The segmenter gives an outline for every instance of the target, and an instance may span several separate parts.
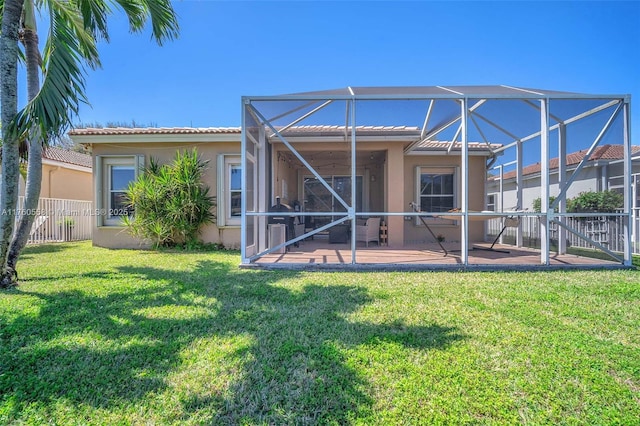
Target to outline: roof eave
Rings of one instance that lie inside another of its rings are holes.
[[[131,133],[129,134],[87,134],[83,135],[77,134],[69,134],[70,138],[76,143],[83,144],[98,144],[121,143],[195,143],[211,142],[213,143],[232,142],[241,143],[241,133],[207,133],[187,134],[183,133],[179,134],[164,134],[160,133],[152,134],[139,134]]]
[[[426,150],[412,150],[404,155],[409,156],[461,156],[461,151],[457,149],[450,152],[446,149],[428,149]],[[469,156],[479,156],[490,157],[494,153],[485,149],[470,149],[468,153]]]
[[[50,165],[56,167],[62,167],[67,169],[91,173],[93,168],[89,166],[85,166],[77,164],[69,163],[61,161],[44,158],[43,157],[42,162],[43,165]]]

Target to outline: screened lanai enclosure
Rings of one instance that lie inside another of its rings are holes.
[[[594,95],[504,86],[434,86],[430,87],[359,87],[284,95],[243,97],[242,148],[242,263],[268,266],[369,265],[404,265],[408,267],[539,266],[631,265],[633,181],[628,95]],[[590,207],[575,201],[583,193],[582,198],[613,199],[614,208]],[[604,148],[614,147],[609,155],[602,154]]]

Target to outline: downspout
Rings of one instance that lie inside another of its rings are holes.
[[[608,168],[608,164],[603,164],[600,169],[600,174],[601,180],[600,184],[601,186],[600,191],[605,191],[609,190]]]
[[[52,174],[60,169],[60,166],[57,166],[53,169],[49,170],[48,175],[48,187],[47,198],[54,198],[51,196],[52,184]]]

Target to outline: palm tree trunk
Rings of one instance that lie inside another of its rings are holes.
[[[17,114],[17,74],[18,52],[18,34],[20,21],[24,0],[5,0],[0,29],[0,101],[2,132],[2,183],[0,187],[0,261],[2,265],[0,269],[0,287],[9,287],[15,284],[15,273],[7,266],[8,249],[13,233],[18,196],[19,170],[19,141],[15,133],[10,131],[12,121]]]
[[[16,265],[20,254],[28,240],[32,226],[36,216],[40,196],[42,176],[42,142],[38,134],[29,134],[27,173],[25,191],[25,198],[23,210],[18,227],[10,244],[7,265],[11,270],[16,271]],[[25,0],[22,40],[25,47],[25,53],[27,80],[27,90],[29,100],[33,100],[37,95],[40,88],[39,76],[41,60],[38,44],[38,39],[33,0]]]

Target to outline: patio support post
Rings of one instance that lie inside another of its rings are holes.
[[[258,130],[259,134],[258,138],[259,142],[256,154],[254,175],[254,182],[250,184],[254,191],[253,197],[255,201],[254,205],[258,212],[267,212],[270,206],[268,194],[269,194],[267,185],[268,177],[267,169],[268,171],[266,132],[264,126],[260,126]],[[253,233],[258,235],[256,243],[258,253],[267,250],[268,218],[262,215],[257,218],[257,230]],[[254,220],[253,216],[251,219]]]
[[[352,126],[351,135],[351,205],[348,209],[348,213],[351,223],[351,244],[352,258],[351,263],[356,264],[356,225],[355,206],[357,205],[356,200],[356,124],[356,108],[355,95],[353,100],[350,104],[351,112],[351,128]]]
[[[564,187],[566,178],[566,168],[567,170],[566,161],[567,152],[566,141],[566,125],[560,123],[558,134],[558,187],[560,188]],[[558,254],[565,255],[567,250],[566,243],[567,232],[565,228],[562,226],[558,228],[557,236],[558,240]],[[566,213],[567,204],[566,195],[559,201],[558,205],[560,216],[559,221],[566,226],[567,218],[562,215]]]
[[[631,220],[633,220],[632,211],[632,198],[631,177],[632,169],[631,156],[632,158],[630,135],[630,99],[626,98],[623,105],[623,135],[624,157],[624,212],[625,216],[624,225],[624,266],[632,266]]]
[[[461,165],[461,190],[462,194],[461,205],[462,209],[461,244],[461,259],[464,266],[468,265],[469,238],[468,219],[468,203],[469,175],[468,171],[469,167],[468,148],[468,99],[464,97],[461,101],[461,128],[462,142]]]
[[[549,210],[549,117],[549,113],[548,109],[549,103],[549,98],[540,100],[541,107],[540,111],[541,141],[541,156],[540,160],[541,166],[541,212],[543,215],[541,218],[540,236],[541,248],[541,265],[549,265],[549,225],[552,213]]]
[[[504,164],[500,164],[499,167],[500,181],[499,185],[500,197],[500,210],[501,214],[504,210],[504,183],[503,185],[504,179]],[[503,245],[503,234],[501,234],[500,237],[499,243]]]
[[[638,232],[638,221],[639,217],[640,207],[635,205],[635,200],[637,200],[640,195],[639,189],[640,181],[640,174],[633,174],[632,177],[632,196],[631,207],[632,205],[631,213],[632,211],[631,219],[632,223],[631,230],[631,236],[632,252],[640,251],[640,248],[636,245],[639,239]]]
[[[515,210],[524,210],[523,201],[523,142],[518,140],[516,147],[516,193],[517,205],[515,206]],[[516,247],[523,247],[523,221],[519,219],[516,231]]]
[[[246,127],[246,118],[249,101],[243,98],[242,101],[241,121],[242,125],[241,140],[241,188],[246,188],[246,148],[247,144]],[[246,222],[247,218],[246,213],[246,199],[247,195],[244,189],[241,193],[241,226],[240,239],[241,261],[243,264],[248,262],[248,257],[246,247],[247,238],[246,240],[247,225]]]
[[[387,177],[387,182],[385,186],[385,192],[387,195],[387,205],[385,211],[392,213],[403,213],[405,204],[404,193],[402,190],[397,190],[397,188],[401,188],[404,181],[404,162],[405,156],[401,145],[397,144],[388,147],[387,156],[387,166],[385,170]],[[388,234],[388,247],[393,248],[404,247],[404,220],[403,216],[395,215],[387,216]]]

